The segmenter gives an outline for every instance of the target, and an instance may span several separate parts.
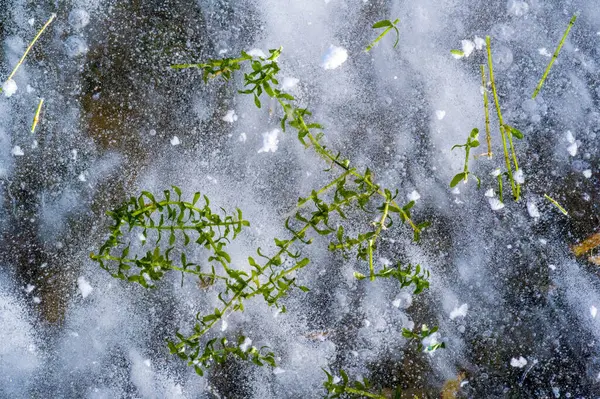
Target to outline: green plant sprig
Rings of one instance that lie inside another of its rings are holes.
[[[464,167],[462,172],[454,176],[450,183],[450,187],[455,187],[461,180],[466,184],[468,180],[468,177],[471,173],[468,168],[469,158],[471,148],[477,148],[480,144],[478,140],[479,132],[478,128],[474,128],[469,135],[465,144],[461,145],[454,145],[451,150],[458,148],[465,147],[465,158]],[[475,176],[478,182],[478,188],[480,185],[480,179]]]
[[[417,346],[417,350],[420,351],[424,349],[429,353],[433,352],[438,349],[445,349],[445,342],[440,342],[436,343],[425,348],[422,342],[424,339],[432,335],[438,331],[438,327],[429,328],[426,324],[423,324],[420,330],[414,331],[404,328],[403,327],[402,336],[410,340],[418,342]]]
[[[569,216],[569,214],[567,210],[563,207],[554,199],[548,195],[544,193],[544,197],[549,201],[562,213],[566,216]]]
[[[371,392],[372,388],[369,380],[365,378],[361,381],[356,381],[350,382],[347,373],[342,369],[339,370],[340,378],[338,383],[333,375],[333,374],[324,369],[323,370],[328,378],[323,384],[323,385],[327,392],[326,399],[335,399],[343,397],[358,398],[386,399],[386,396],[376,393]]]
[[[482,88],[484,104],[485,124],[486,135],[487,149],[487,154],[484,154],[490,159],[492,158],[493,154],[491,143],[490,116],[489,118],[489,104],[487,88],[487,82],[485,70],[485,66],[480,64],[480,68],[482,80]]]
[[[396,40],[393,46],[395,49],[399,41],[400,34],[398,29],[396,25],[401,21],[399,19],[395,19],[393,22],[389,20],[382,20],[375,23],[372,27],[374,29],[382,28],[386,28],[376,39],[367,46],[365,51],[368,52],[374,48],[377,43],[381,40],[393,29],[395,30],[396,34]]]
[[[222,75],[225,80],[230,80],[232,71],[240,69],[242,63],[251,62],[252,72],[244,75],[244,85],[247,89],[237,91],[242,94],[252,94],[257,108],[261,106],[259,97],[265,92],[268,96],[277,100],[283,111],[283,116],[281,122],[281,127],[284,133],[288,125],[297,131],[299,141],[306,147],[312,146],[315,152],[333,167],[339,168],[343,171],[350,171],[356,178],[365,179],[357,170],[350,167],[350,161],[339,154],[333,154],[325,145],[321,144],[321,140],[324,136],[323,132],[312,133],[313,129],[324,129],[319,123],[307,123],[304,118],[313,114],[305,108],[295,106],[295,97],[274,87],[279,84],[275,76],[279,70],[276,61],[281,54],[282,48],[269,50],[270,56],[266,58],[262,57],[252,57],[243,51],[240,58],[212,59],[202,64],[182,64],[172,65],[174,69],[197,68],[202,69],[205,81]],[[394,200],[391,205],[398,209],[403,221],[410,225],[414,232],[414,239],[419,240],[421,230],[429,226],[427,222],[415,224],[409,216],[403,212],[402,208]],[[386,198],[385,190],[378,187],[370,180],[368,183],[381,197]]]
[[[551,68],[554,63],[558,57],[559,53],[562,48],[571,29],[576,21],[577,17],[576,15],[573,15],[559,43],[540,81],[536,87],[532,96],[532,99],[535,99],[540,91],[544,83],[547,78]]]
[[[491,48],[491,40],[489,36],[486,36],[486,43],[488,63],[489,74],[492,90],[495,106],[497,113],[504,153],[507,171],[512,190],[513,196],[517,202],[520,198],[520,185],[514,180],[512,167],[506,143],[508,139],[512,160],[516,173],[519,169],[519,168],[514,145],[512,138],[513,135],[519,139],[523,138],[522,132],[504,123],[495,82],[493,68],[493,62]]]

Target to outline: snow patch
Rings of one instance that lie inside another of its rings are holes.
[[[173,137],[170,141],[171,145],[174,146],[180,145],[181,143],[178,137],[177,136],[173,136]]]
[[[284,77],[281,84],[281,89],[285,91],[287,91],[292,89],[299,83],[299,79],[291,77]]]
[[[446,111],[442,110],[436,110],[435,113],[438,120],[443,120],[446,114]]]
[[[528,201],[527,204],[527,209],[530,216],[530,217],[534,218],[538,218],[540,217],[540,213],[535,202],[531,201]]]
[[[505,206],[499,199],[495,198],[488,198],[488,201],[492,210],[497,211],[503,209]]]
[[[263,139],[263,143],[262,147],[258,151],[258,153],[269,152],[276,152],[278,148],[279,138],[278,140],[279,129],[273,129],[272,131],[263,133],[262,135]]]
[[[415,201],[415,202],[421,198],[420,194],[415,190],[414,190],[409,194],[407,195],[407,199],[410,201]]]
[[[15,94],[18,88],[16,82],[12,79],[8,79],[2,86],[2,90],[4,94],[6,97],[10,97],[14,94]]]
[[[467,314],[468,308],[468,304],[465,303],[451,311],[450,316],[449,316],[451,320],[453,320],[459,317],[465,317]]]
[[[89,282],[82,276],[80,276],[77,280],[78,287],[81,294],[83,298],[86,298],[93,290],[93,289]]]
[[[336,69],[342,65],[348,58],[348,53],[346,49],[332,45],[331,45],[322,57],[322,61],[321,66],[326,70]]]
[[[24,154],[24,153],[20,146],[17,145],[12,148],[11,153],[14,156],[23,156]]]
[[[511,367],[522,368],[526,365],[527,365],[527,361],[524,357],[520,356],[519,358],[512,358],[510,362]]]
[[[238,116],[236,115],[235,110],[228,110],[226,114],[222,119],[224,122],[233,123],[238,120]]]

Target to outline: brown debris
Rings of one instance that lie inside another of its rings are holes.
[[[596,265],[600,266],[600,255],[595,255],[597,256],[590,256],[588,257],[588,261]]]
[[[600,246],[600,233],[597,233],[585,239],[582,243],[575,245],[571,246],[571,249],[575,256],[580,256],[589,251],[599,246]]]

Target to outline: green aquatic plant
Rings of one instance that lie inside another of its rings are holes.
[[[325,399],[350,398],[360,398],[387,399],[382,393],[372,393],[373,389],[370,382],[367,378],[363,378],[362,381],[350,381],[346,372],[342,369],[339,370],[340,377],[336,378],[333,374],[323,368],[327,378],[323,385],[327,392]]]
[[[464,147],[465,149],[465,159],[464,163],[463,172],[460,173],[454,176],[450,183],[450,187],[455,187],[460,181],[464,181],[464,183],[467,183],[468,177],[471,173],[468,167],[469,161],[469,157],[471,149],[479,147],[480,144],[478,140],[479,132],[478,128],[474,128],[469,135],[465,144],[459,145],[454,145],[451,150]],[[478,182],[478,188],[481,182],[479,178],[475,176]]]
[[[559,53],[562,48],[571,29],[576,22],[577,16],[573,15],[552,57],[540,81],[536,87],[532,96],[533,99],[535,99],[540,91],[544,83],[547,78],[551,68],[554,63],[558,57]]]
[[[381,40],[393,29],[396,33],[396,40],[393,46],[395,49],[399,41],[400,34],[397,25],[400,21],[398,18],[393,21],[389,20],[382,20],[375,23],[372,27],[373,29],[386,28],[376,39],[367,46],[365,51],[368,52],[374,48],[380,40]]]

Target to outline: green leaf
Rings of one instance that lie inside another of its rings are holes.
[[[469,144],[470,147],[473,148],[479,147],[480,144],[478,140],[473,140],[475,141],[471,141]]]
[[[254,95],[254,102],[257,108],[261,108],[261,103],[258,97],[259,96]]]
[[[365,279],[367,277],[363,274],[355,271],[353,274],[356,279],[361,280]]]
[[[520,140],[524,138],[524,136],[521,131],[511,126],[507,125],[505,125],[505,128],[514,136],[518,139],[520,139]]]
[[[304,286],[298,286],[298,287],[301,291],[306,292],[310,291],[310,289],[308,287]]]
[[[461,50],[454,49],[450,51],[451,53],[452,54],[456,56],[464,57],[465,53]]]
[[[377,28],[388,27],[389,27],[393,26],[392,22],[389,20],[382,20],[377,22],[371,27],[375,29]]]
[[[468,174],[467,172],[463,172],[458,174],[451,180],[450,187],[455,187],[458,183],[466,178]]]

